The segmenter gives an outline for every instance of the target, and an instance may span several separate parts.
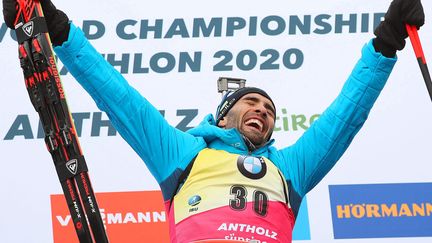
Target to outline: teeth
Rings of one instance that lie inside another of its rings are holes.
[[[256,119],[251,119],[247,121],[246,122],[246,123],[244,124],[249,125],[253,123],[257,125],[258,125],[258,126],[261,131],[263,126],[262,122]]]

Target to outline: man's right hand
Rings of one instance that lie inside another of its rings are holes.
[[[58,46],[62,44],[67,40],[69,32],[69,20],[66,14],[60,10],[56,9],[56,8],[50,0],[40,0],[41,5],[44,13],[45,20],[46,20],[51,40],[54,46]],[[3,15],[5,23],[9,28],[14,29],[14,26],[18,8],[17,0],[3,0]]]

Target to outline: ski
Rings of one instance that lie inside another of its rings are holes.
[[[24,75],[25,83],[32,104],[38,114],[44,130],[46,146],[53,160],[78,238],[80,243],[88,243],[92,242],[101,243],[109,242],[98,205],[89,179],[87,165],[81,150],[75,128],[69,111],[51,43],[41,5],[39,0],[17,0],[17,17],[15,23],[15,32],[17,37],[20,63]]]

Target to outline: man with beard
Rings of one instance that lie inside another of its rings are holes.
[[[93,98],[101,110],[105,111],[118,131],[143,160],[160,185],[169,217],[171,242],[188,242],[213,239],[225,239],[249,241],[253,239],[263,242],[292,242],[292,231],[302,198],[328,173],[342,155],[366,120],[369,112],[385,84],[396,61],[396,51],[404,49],[406,36],[405,23],[420,27],[424,22],[424,14],[420,0],[393,0],[382,22],[375,31],[376,37],[363,47],[361,57],[337,98],[310,127],[294,145],[280,149],[274,148],[271,136],[275,124],[276,112],[275,105],[269,95],[261,89],[253,87],[242,88],[225,96],[217,109],[216,116],[208,115],[200,125],[186,132],[180,131],[171,126],[151,104],[134,89],[127,82],[91,45],[80,30],[68,21],[68,17],[48,0],[41,0],[50,34],[57,54],[68,69]],[[12,29],[16,13],[15,0],[3,0],[3,11],[6,24]]]

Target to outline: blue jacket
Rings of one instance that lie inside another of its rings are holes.
[[[208,115],[200,125],[186,132],[182,132],[171,126],[167,122],[155,108],[133,88],[129,85],[122,75],[106,61],[91,45],[84,36],[83,32],[72,24],[68,41],[61,46],[55,48],[56,53],[72,74],[93,98],[100,109],[106,112],[115,127],[121,135],[140,156],[156,179],[161,187],[165,200],[170,200],[178,183],[178,177],[197,153],[206,147],[225,150],[229,152],[240,154],[249,154],[263,156],[269,159],[280,169],[299,201],[309,191],[327,174],[348,147],[355,135],[363,125],[374,103],[385,84],[397,58],[387,58],[376,52],[371,41],[363,47],[361,57],[340,93],[334,101],[299,139],[294,145],[279,150],[272,146],[273,140],[269,141],[266,145],[250,153],[237,130],[233,129],[224,130],[216,126],[213,115]]]

